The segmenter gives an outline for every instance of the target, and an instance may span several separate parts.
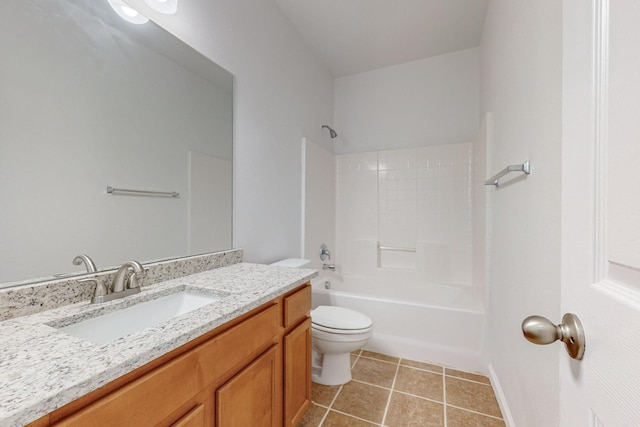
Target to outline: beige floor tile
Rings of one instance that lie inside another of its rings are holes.
[[[442,404],[395,392],[393,392],[384,425],[391,427],[444,427],[444,405]]]
[[[360,357],[356,363],[352,370],[352,378],[364,382],[377,385],[388,388],[392,386],[394,377],[396,373],[397,366],[398,365],[377,360]]]
[[[443,367],[438,365],[431,364],[423,362],[414,361],[405,359],[401,359],[400,364],[406,366],[414,367],[415,368],[422,369],[434,372],[441,373],[443,372]]]
[[[498,404],[491,386],[487,385],[447,376],[445,377],[446,387],[446,399],[447,403],[455,406],[498,417],[502,417]]]
[[[399,359],[400,358],[385,355],[383,354],[362,350],[361,356],[389,362],[394,363],[398,363]]]
[[[351,365],[352,369],[355,363],[358,358],[358,356],[351,354],[350,357]]]
[[[342,414],[332,411],[330,411],[325,420],[322,427],[369,427],[378,425]]]
[[[444,397],[443,386],[443,378],[442,374],[424,371],[403,366],[400,366],[394,387],[394,389],[400,391],[416,395],[422,397],[442,402]]]
[[[320,405],[326,406],[328,407],[339,390],[341,386],[329,386],[312,383],[312,401]]]
[[[328,409],[314,404],[312,403],[310,407],[306,412],[300,422],[298,423],[297,427],[318,427]]]
[[[445,371],[445,375],[453,376],[456,377],[470,380],[480,382],[486,384],[491,384],[489,378],[485,376],[477,374],[446,368]]]
[[[397,358],[362,350],[351,353],[353,381],[343,386],[325,386],[313,383],[312,397],[313,403],[297,427],[317,427],[326,414],[322,427],[368,427],[381,425],[389,394],[393,393],[389,404],[385,427],[444,427],[446,409],[447,427],[505,427],[489,378],[481,375],[443,367],[433,364]],[[447,406],[443,405],[445,389]],[[335,398],[335,402],[330,409],[326,409]],[[386,390],[394,385],[394,391]],[[443,388],[443,378],[446,384]]]
[[[489,417],[464,410],[448,406],[446,407],[447,419],[447,425],[450,427],[505,427],[505,424],[503,420]]]
[[[387,401],[390,391],[373,385],[365,384],[355,381],[351,381],[343,386],[332,406],[331,409],[355,416],[376,423],[381,423]]]

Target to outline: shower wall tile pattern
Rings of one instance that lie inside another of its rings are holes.
[[[336,156],[337,180],[337,245],[344,274],[366,276],[379,273],[381,268],[413,271],[416,280],[438,283],[470,284],[472,271],[472,216],[473,147],[471,142],[406,149],[341,155]],[[415,253],[377,250],[378,240],[380,245],[416,249]]]
[[[339,264],[342,271],[352,274],[361,274],[374,268],[376,261],[375,246],[378,238],[377,201],[377,168],[378,156],[376,152],[336,155],[336,259],[340,260]]]
[[[378,191],[379,239],[382,245],[415,248],[417,237],[418,214],[417,209],[417,180],[418,164],[417,159],[418,149],[405,149],[379,152],[378,179]]]

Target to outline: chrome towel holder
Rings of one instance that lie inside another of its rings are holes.
[[[177,192],[170,192],[154,191],[140,190],[130,189],[116,188],[109,186],[107,188],[107,193],[113,195],[117,194],[136,195],[149,196],[178,198],[180,194]]]
[[[522,172],[527,175],[530,174],[530,163],[527,159],[524,163],[515,165],[510,165],[490,178],[483,183],[486,185],[494,185],[496,188],[500,186],[499,180],[506,175],[512,172]]]

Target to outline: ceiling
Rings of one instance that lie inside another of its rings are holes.
[[[481,38],[488,0],[275,0],[322,63],[330,70],[334,77],[344,76],[478,46]]]

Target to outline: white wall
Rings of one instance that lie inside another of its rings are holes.
[[[333,115],[333,80],[327,71],[318,65],[290,23],[272,0],[198,0],[180,1],[178,14],[165,16],[150,10],[142,0],[126,0],[133,6],[235,75],[234,102],[234,246],[244,248],[244,260],[254,262],[270,262],[280,258],[300,255],[301,223],[301,152],[300,139],[305,135],[328,147],[330,143],[324,137],[320,128],[321,124],[331,123]]]
[[[336,144],[336,152],[344,153],[413,147],[437,144],[467,142],[475,138],[479,124],[479,50],[474,48],[336,79],[335,84],[335,128],[340,138]]]
[[[508,420],[519,427],[558,425],[559,415],[559,357],[561,346],[535,346],[525,340],[520,330],[521,321],[528,315],[540,314],[556,321],[560,319],[560,191],[562,60],[562,3],[551,0],[531,2],[507,0],[492,0],[489,7],[482,44],[482,112],[493,112],[493,139],[488,144],[493,174],[507,165],[531,160],[532,174],[498,189],[487,188],[491,207],[490,282],[490,359],[493,378],[509,408]]]

